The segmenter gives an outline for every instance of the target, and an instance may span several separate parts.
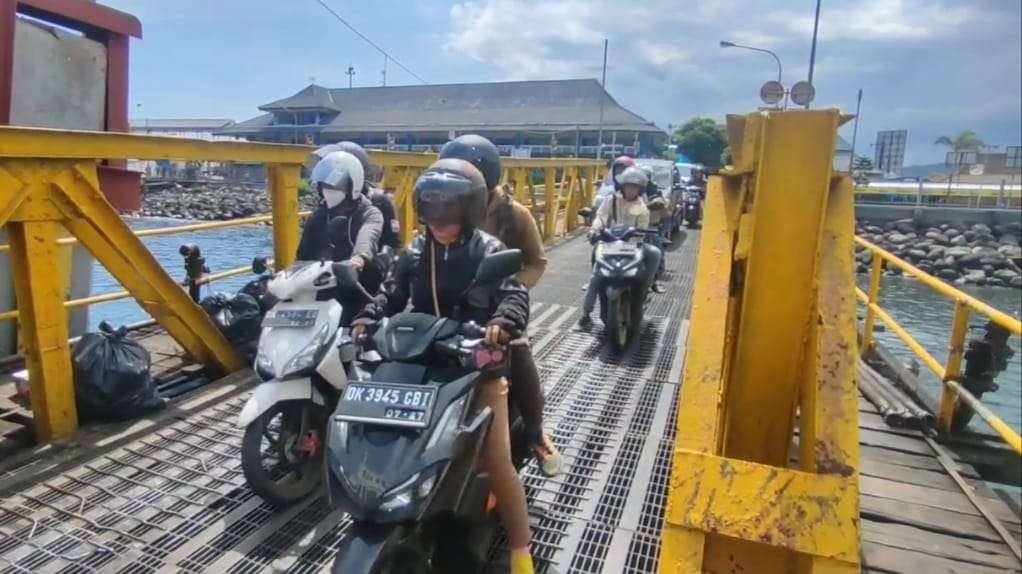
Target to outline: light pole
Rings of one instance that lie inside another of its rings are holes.
[[[777,63],[778,71],[777,81],[782,84],[782,65],[778,56],[772,51],[765,49],[742,45],[737,44],[729,41],[725,41],[721,40],[719,44],[721,48],[738,48],[765,53],[766,53],[772,56]]]

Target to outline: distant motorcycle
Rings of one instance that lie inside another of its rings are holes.
[[[683,212],[687,227],[694,228],[699,225],[702,217],[702,200],[700,190],[694,187],[691,187],[686,190],[684,197],[684,203]]]

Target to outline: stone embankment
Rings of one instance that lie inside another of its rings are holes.
[[[957,285],[966,284],[1005,287],[1022,288],[1022,248],[1020,244],[1022,225],[1015,223],[990,227],[984,224],[969,225],[946,223],[940,225],[920,224],[909,218],[875,225],[868,221],[856,221],[856,234],[905,260],[926,272]],[[858,273],[869,273],[873,253],[863,247],[857,247],[856,257]],[[893,266],[886,269],[885,274],[898,275],[902,272]]]
[[[264,187],[238,184],[218,184],[214,183],[196,187],[184,187],[178,184],[160,189],[149,189],[144,191],[142,198],[142,208],[140,216],[163,217],[205,221],[226,220],[270,213],[269,196]],[[300,210],[309,210],[315,207],[318,198],[312,192],[300,196]]]

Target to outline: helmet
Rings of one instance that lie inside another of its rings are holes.
[[[646,175],[648,179],[652,179],[654,171],[652,166],[648,164],[642,164],[638,166]]]
[[[327,155],[332,152],[339,151],[343,151],[338,144],[328,144],[315,149],[314,151],[309,154],[304,164],[306,171],[310,175],[317,163]]]
[[[647,186],[649,179],[645,171],[639,167],[633,165],[628,167],[617,176],[618,185],[623,186],[627,184],[633,184],[639,186],[640,190],[644,189]]]
[[[342,141],[334,145],[341,151],[347,152],[355,156],[359,160],[363,167],[364,173],[368,175],[371,167],[369,156],[366,150],[360,145],[351,141]]]
[[[628,167],[635,166],[635,161],[631,156],[623,155],[614,159],[611,163],[610,168],[610,172],[614,181],[615,186],[619,185],[619,175]]]
[[[313,168],[309,179],[321,192],[328,207],[331,208],[339,204],[348,197],[357,198],[361,196],[365,178],[365,173],[358,158],[350,153],[343,151],[333,151],[324,156]]]
[[[416,182],[413,193],[413,204],[420,221],[427,224],[454,224],[459,223],[470,228],[476,228],[482,225],[486,212],[488,193],[484,177],[470,162],[460,159],[448,158],[439,160],[426,169]]]
[[[501,176],[501,164],[499,152],[496,146],[485,137],[473,134],[465,134],[450,141],[443,146],[439,154],[439,159],[455,158],[467,161],[474,165],[482,174],[488,189],[494,189],[499,183]]]

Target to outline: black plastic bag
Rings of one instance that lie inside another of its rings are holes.
[[[165,403],[159,396],[155,384],[150,375],[151,356],[140,344],[126,338],[126,329],[122,327],[115,330],[105,321],[100,324],[100,333],[85,333],[73,347],[74,379],[78,412],[83,419],[114,421],[130,419],[162,409]]]
[[[257,300],[262,314],[264,314],[278,302],[278,299],[267,290],[268,282],[270,278],[267,276],[262,276],[245,284],[238,292],[240,294],[246,294],[251,296]]]
[[[223,293],[217,293],[201,300],[200,305],[206,312],[224,335],[233,346],[239,347],[257,340],[259,336],[263,311],[258,301],[253,296],[240,292],[233,297],[229,297]]]

